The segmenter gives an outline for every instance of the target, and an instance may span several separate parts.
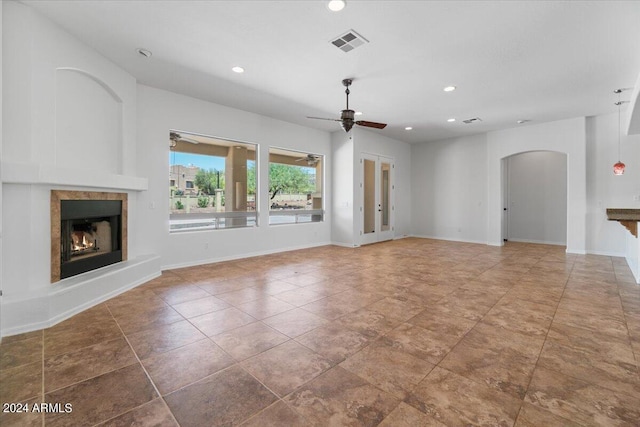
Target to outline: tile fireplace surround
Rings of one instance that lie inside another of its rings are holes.
[[[121,225],[121,235],[122,261],[127,260],[127,214],[128,210],[126,193],[80,191],[52,190],[51,193],[50,211],[51,221],[51,283],[55,283],[61,280],[60,244],[61,234],[61,200],[118,200],[122,201]]]

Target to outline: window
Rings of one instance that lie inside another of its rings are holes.
[[[276,148],[269,148],[269,203],[270,207],[269,224],[273,225],[278,224],[313,222],[319,222],[323,220],[324,211],[323,206],[323,164],[324,156],[316,154],[310,154]]]
[[[256,226],[257,221],[256,212],[256,170],[256,145],[218,138],[186,133],[181,131],[170,131],[169,171],[170,177],[170,231],[200,230]]]

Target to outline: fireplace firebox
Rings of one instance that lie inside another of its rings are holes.
[[[127,193],[94,192],[51,190],[51,282],[54,283],[60,280],[116,263],[127,260]]]
[[[118,200],[61,200],[61,218],[60,279],[70,277],[88,271],[122,261],[122,251],[120,247],[121,235],[121,222],[122,202]]]

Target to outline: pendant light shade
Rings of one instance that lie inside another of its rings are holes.
[[[614,175],[623,175],[624,173],[625,168],[625,164],[620,161],[616,162],[613,167]]]

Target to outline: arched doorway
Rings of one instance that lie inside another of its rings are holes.
[[[487,174],[488,178],[487,189],[488,219],[487,224],[487,244],[498,246],[503,245],[502,230],[504,211],[504,192],[503,188],[504,166],[503,159],[516,154],[533,151],[552,151],[566,154],[567,172],[567,218],[566,251],[570,253],[586,254],[586,214],[587,210],[586,175],[586,121],[584,117],[545,123],[527,127],[487,133]]]

